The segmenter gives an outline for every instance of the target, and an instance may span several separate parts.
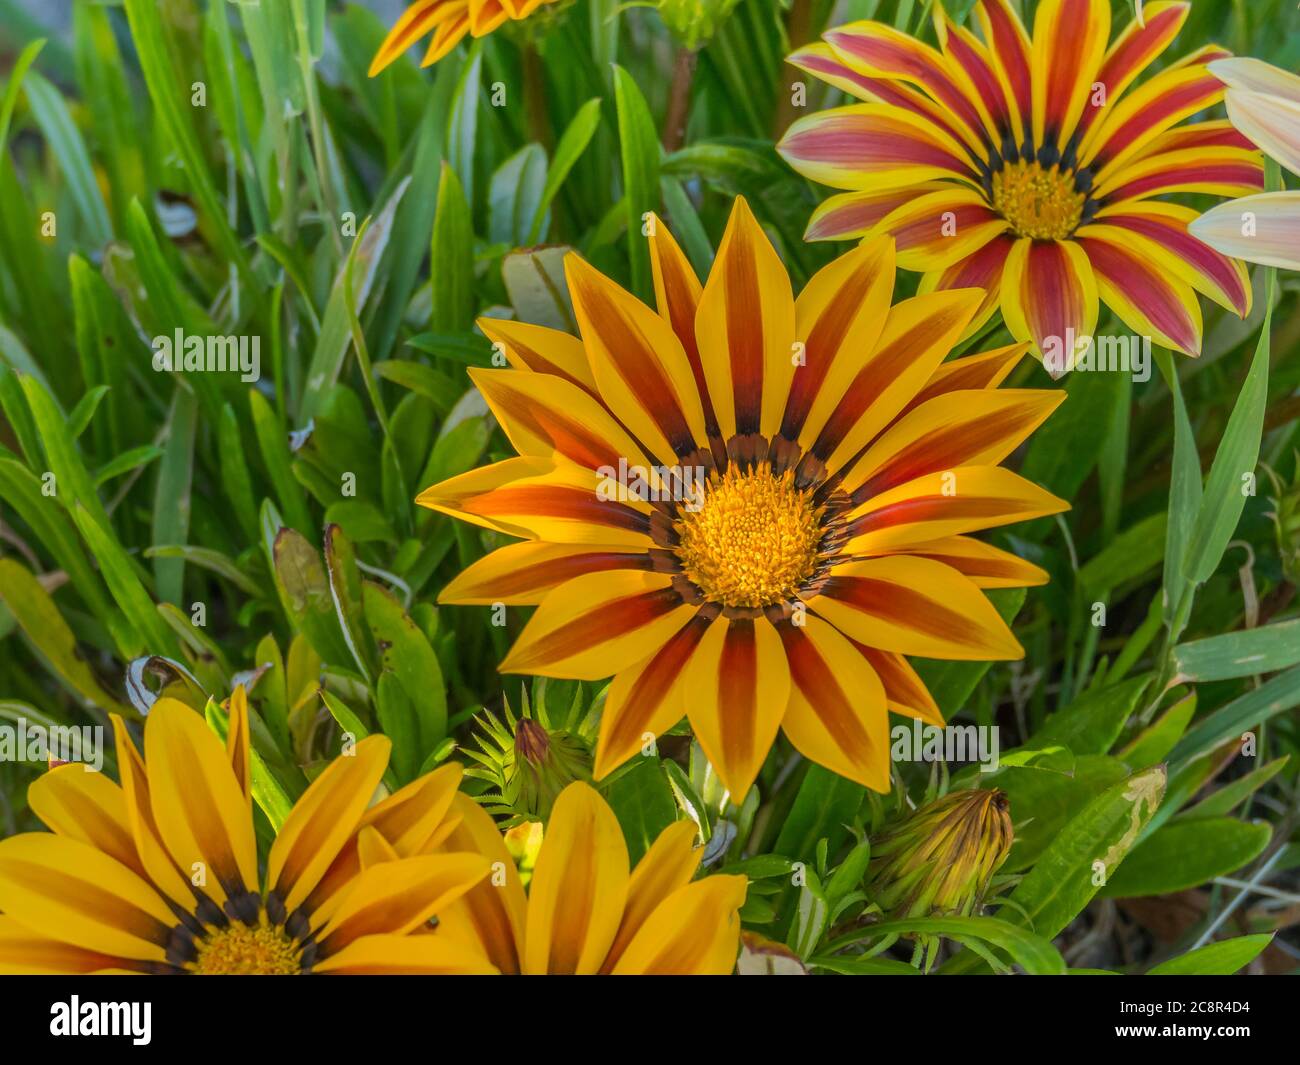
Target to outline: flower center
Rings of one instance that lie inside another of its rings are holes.
[[[707,486],[698,511],[686,511],[674,522],[678,537],[677,553],[686,576],[711,600],[733,607],[762,607],[790,599],[815,570],[822,531],[818,510],[812,503],[809,492],[794,488],[792,471],[776,476],[768,465],[761,465],[743,472],[733,466]]]
[[[210,930],[206,936],[195,943],[197,955],[193,964],[194,972],[204,975],[287,975],[301,972],[300,946],[287,935],[282,927],[264,924],[250,926],[236,921],[222,928]]]
[[[1057,164],[1046,170],[1037,162],[1020,160],[1002,167],[992,175],[991,194],[993,208],[1008,221],[1017,235],[1042,240],[1063,239],[1071,235],[1080,223],[1087,197],[1076,188],[1073,172],[1063,172]]]

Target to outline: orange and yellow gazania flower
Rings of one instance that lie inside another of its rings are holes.
[[[1209,69],[1227,85],[1225,100],[1230,120],[1242,134],[1293,174],[1300,175],[1300,76],[1255,59],[1237,58],[1214,62]],[[1191,224],[1192,233],[1218,251],[1251,262],[1300,271],[1300,191],[1290,190],[1263,193],[1236,199],[1212,208]]]
[[[629,873],[629,856],[621,827],[611,808],[590,786],[580,782],[569,785],[556,800],[526,889],[496,824],[473,799],[459,794],[453,806],[461,821],[442,846],[448,850],[478,852],[492,861],[493,875],[440,913],[436,935],[486,956],[501,973],[549,974],[724,975],[732,972],[739,949],[740,913],[748,885],[744,875],[715,875],[694,880],[702,852],[693,846],[696,829],[690,821],[679,821],[666,828]]]
[[[1217,46],[1204,47],[1135,85],[1140,75],[1168,47],[1187,17],[1189,2],[1154,2],[1109,45],[1111,0],[1041,0],[1030,38],[1007,0],[980,0],[975,9],[983,40],[950,20],[939,3],[935,4],[938,50],[882,23],[866,21],[838,27],[789,61],[863,102],[802,118],[791,126],[778,149],[799,173],[848,192],[827,199],[811,217],[807,239],[843,239],[889,232],[897,241],[900,266],[922,272],[921,292],[977,285],[988,293],[971,329],[985,321],[999,303],[1013,337],[1033,341],[1040,353],[1070,351],[1068,337],[1092,337],[1101,298],[1131,330],[1184,353],[1199,355],[1203,325],[1197,292],[1244,316],[1250,307],[1250,289],[1243,266],[1206,246],[1187,232],[1196,211],[1156,197],[1189,192],[1236,196],[1263,188],[1260,156],[1227,120],[1181,123],[1221,100],[1224,87],[1206,65],[1228,54]]]
[[[952,288],[891,305],[895,273],[893,240],[869,240],[818,272],[796,300],[784,267],[743,200],[737,201],[710,275],[703,286],[664,225],[654,222],[650,242],[658,310],[652,310],[572,253],[565,264],[580,337],[513,321],[482,319],[479,324],[515,368],[470,373],[520,455],[424,490],[420,504],[526,541],[499,549],[473,565],[443,590],[442,603],[539,605],[500,669],[562,678],[613,679],[603,710],[594,774],[601,779],[684,716],[736,802],[749,790],[780,728],[804,756],[880,791],[889,786],[887,709],[941,722],[935,705],[904,655],[946,659],[1015,659],[1024,652],[981,589],[1044,583],[1044,571],[968,536],[975,531],[1062,511],[1066,504],[998,464],[1043,421],[1059,402],[1053,391],[997,389],[1027,348],[1025,344],[943,362],[981,307],[982,290]],[[639,491],[633,470],[650,480],[652,490]]]
[[[30,785],[29,806],[53,831],[20,834],[0,841],[0,973],[294,974],[299,973],[472,973],[493,971],[480,955],[426,930],[431,918],[489,875],[489,863],[474,853],[428,854],[457,824],[448,814],[460,779],[459,766],[448,766],[371,805],[387,764],[390,742],[380,735],[365,739],[321,772],[289,813],[269,851],[264,880],[259,878],[252,810],[247,702],[242,687],[231,697],[228,740],[224,747],[199,713],[174,699],[160,698],[146,719],[143,759],[119,718],[114,718],[121,786],[75,762],[55,768]]]
[[[373,60],[368,73],[373,78],[427,34],[433,33],[429,48],[422,62],[422,66],[429,66],[444,57],[468,34],[476,38],[485,36],[509,20],[522,20],[544,5],[554,3],[558,0],[417,0],[407,8],[389,33]]]

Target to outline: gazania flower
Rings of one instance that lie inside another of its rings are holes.
[[[1300,176],[1300,77],[1253,58],[1219,60],[1210,65],[1210,71],[1228,85],[1225,96],[1229,118],[1237,130],[1289,171]],[[1252,262],[1294,270],[1300,269],[1300,191],[1280,191],[1244,197],[1216,206],[1194,221],[1190,228],[1194,235],[1219,252]]]
[[[1093,335],[1100,297],[1130,329],[1191,355],[1199,354],[1202,330],[1197,291],[1243,316],[1249,311],[1250,290],[1243,266],[1201,243],[1187,231],[1195,211],[1156,198],[1181,191],[1236,196],[1262,188],[1262,164],[1248,141],[1225,121],[1181,122],[1221,100],[1223,86],[1206,65],[1228,53],[1212,45],[1135,84],[1178,33],[1190,4],[1154,2],[1108,46],[1111,0],[1041,0],[1031,40],[1007,0],[981,0],[975,8],[983,39],[954,24],[936,3],[937,50],[879,22],[859,22],[829,31],[822,42],[794,52],[789,61],[864,102],[799,119],[778,148],[795,169],[816,182],[851,191],[830,197],[813,213],[806,236],[813,241],[890,233],[897,239],[900,266],[923,272],[921,292],[978,285],[989,293],[970,327],[975,330],[999,305],[1013,337],[1033,341],[1054,373],[1064,372],[1072,341]]]
[[[516,368],[470,373],[520,455],[428,488],[420,504],[525,540],[478,560],[442,592],[443,603],[540,604],[500,669],[562,678],[613,679],[603,711],[594,772],[599,780],[684,716],[736,801],[749,789],[780,728],[808,758],[879,790],[888,788],[887,707],[932,721],[942,719],[904,655],[957,659],[1011,659],[1024,653],[980,588],[1043,583],[1044,572],[966,535],[972,532],[1067,509],[1064,503],[998,465],[1058,404],[1055,392],[996,389],[1026,349],[1021,345],[943,363],[979,308],[981,290],[934,292],[890,307],[895,271],[892,239],[872,240],[820,270],[796,300],[782,264],[745,203],[738,199],[706,285],[702,286],[673,238],[656,222],[650,244],[659,312],[651,310],[575,255],[566,260],[567,280],[582,338],[522,323],[484,319],[479,324]]]
[[[492,819],[469,796],[456,795],[453,809],[462,819],[442,847],[457,851],[475,851],[492,861],[493,876],[439,914],[438,935],[487,956],[501,972],[532,974],[726,975],[735,966],[741,929],[738,912],[746,897],[747,881],[743,875],[716,875],[693,880],[701,855],[693,846],[695,825],[678,821],[663,831],[631,872],[622,828],[610,807],[591,786],[575,781],[556,799],[526,891],[510,854]]]
[[[432,39],[421,66],[429,66],[444,57],[468,34],[476,38],[485,36],[509,20],[523,20],[541,6],[555,3],[559,0],[415,0],[404,12],[386,38],[373,60],[368,73],[373,78],[404,53],[417,41],[432,32]]]
[[[461,774],[449,766],[370,806],[388,760],[389,740],[370,736],[323,771],[294,806],[270,849],[264,880],[260,880],[252,816],[248,710],[242,687],[230,699],[230,726],[225,749],[198,713],[176,700],[161,698],[149,712],[142,759],[120,719],[114,717],[121,785],[76,763],[55,768],[30,786],[28,802],[53,832],[20,834],[0,841],[0,972],[39,973],[113,972],[226,974],[491,972],[481,957],[435,934],[412,935],[489,873],[488,863],[476,854],[423,854],[455,827],[447,816]]]

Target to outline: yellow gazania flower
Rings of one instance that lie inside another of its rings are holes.
[[[106,972],[227,974],[491,972],[482,958],[435,934],[412,935],[489,873],[488,863],[476,854],[424,854],[456,826],[448,815],[460,777],[459,766],[444,767],[370,806],[388,761],[390,742],[382,736],[366,738],[324,770],[293,807],[269,852],[264,884],[259,882],[252,814],[247,701],[241,687],[232,698],[226,749],[199,714],[176,700],[160,698],[147,717],[143,760],[119,718],[113,717],[122,786],[75,763],[54,769],[30,785],[28,802],[53,832],[20,834],[0,841],[0,972],[33,974]]]
[[[989,293],[971,329],[985,322],[999,303],[1013,337],[1033,341],[1055,375],[1069,368],[1070,339],[1092,336],[1101,298],[1131,330],[1184,353],[1199,355],[1203,324],[1197,291],[1244,317],[1250,308],[1250,289],[1243,265],[1209,248],[1187,232],[1196,211],[1155,197],[1190,192],[1234,196],[1262,188],[1260,154],[1225,120],[1179,124],[1221,100],[1224,88],[1206,64],[1229,53],[1209,45],[1131,87],[1177,35],[1191,6],[1186,2],[1154,2],[1109,45],[1111,0],[1043,0],[1037,5],[1032,40],[1007,0],[980,0],[975,9],[983,39],[956,24],[935,4],[938,50],[879,22],[860,22],[830,30],[822,41],[793,53],[789,61],[862,101],[797,120],[778,147],[793,168],[814,181],[850,191],[830,197],[814,212],[806,235],[811,241],[890,233],[898,242],[900,266],[923,272],[921,291],[978,285]]]
[[[1236,129],[1286,169],[1300,176],[1300,77],[1256,59],[1240,58],[1212,62],[1209,69],[1227,85],[1225,96],[1229,117]],[[1212,208],[1191,224],[1190,232],[1219,252],[1251,262],[1300,271],[1300,190],[1265,193],[1239,198]]]
[[[420,504],[526,540],[480,559],[443,590],[442,603],[540,605],[500,669],[589,681],[613,676],[602,718],[594,773],[599,780],[687,714],[699,742],[737,802],[752,784],[779,728],[807,758],[882,791],[889,778],[886,708],[941,723],[933,701],[903,655],[956,659],[1012,659],[1024,652],[980,589],[1044,583],[1042,571],[965,534],[1064,510],[1066,504],[998,465],[1060,402],[1053,391],[996,390],[1027,346],[1019,345],[942,364],[982,302],[979,289],[940,291],[890,306],[895,274],[892,239],[871,240],[821,270],[795,300],[785,269],[742,198],[738,200],[704,287],[663,224],[654,223],[651,244],[658,314],[573,254],[566,259],[567,280],[582,338],[518,322],[484,319],[478,323],[516,368],[470,373],[520,455],[424,490]],[[639,491],[637,470],[653,491]]]
[[[666,827],[631,872],[623,832],[611,808],[591,786],[576,781],[556,799],[526,892],[512,857],[492,818],[470,797],[457,795],[453,807],[462,819],[442,846],[446,850],[478,852],[492,862],[492,880],[477,885],[451,906],[439,912],[438,936],[485,955],[503,973],[545,974],[724,975],[733,971],[741,930],[738,912],[746,897],[747,879],[737,875],[714,875],[693,881],[702,853],[693,847],[696,826],[683,820]]]
[[[467,33],[476,38],[486,36],[507,20],[523,20],[541,6],[558,0],[417,0],[407,8],[388,35],[374,58],[368,73],[373,78],[409,49],[415,42],[429,33],[433,34],[429,49],[421,65],[428,66],[443,58]]]

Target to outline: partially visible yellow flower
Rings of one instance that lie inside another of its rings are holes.
[[[369,76],[375,76],[392,63],[417,41],[432,32],[432,39],[421,66],[429,66],[441,59],[467,34],[477,38],[485,36],[509,20],[522,20],[544,5],[554,4],[559,0],[416,0],[405,11],[382,44],[369,69]]]
[[[456,795],[452,810],[462,818],[441,847],[448,851],[476,850],[492,862],[492,877],[440,912],[437,935],[485,954],[501,972],[532,974],[594,974],[725,975],[732,971],[737,957],[741,927],[738,913],[747,893],[745,876],[716,875],[694,880],[702,852],[694,847],[695,826],[685,820],[666,827],[632,871],[622,830],[610,806],[588,785],[577,781],[564,790],[556,801],[526,891],[510,853],[491,817],[469,796]]]
[[[230,698],[230,722],[225,749],[200,714],[177,700],[162,697],[148,713],[142,759],[120,718],[113,716],[122,786],[78,763],[55,768],[30,785],[29,806],[53,831],[26,833],[0,840],[0,973],[296,974],[301,973],[471,973],[492,971],[479,954],[426,930],[431,919],[489,874],[486,859],[471,853],[425,854],[455,827],[448,815],[460,778],[459,766],[445,766],[372,806],[392,746],[384,736],[370,736],[326,768],[296,803],[271,846],[264,877],[260,877],[253,823],[247,702],[242,686]]]
[[[1229,53],[1209,44],[1147,77],[1141,77],[1176,38],[1191,10],[1187,0],[1153,2],[1111,40],[1111,0],[1040,0],[1030,33],[1009,0],[978,0],[970,15],[982,36],[952,21],[941,2],[933,4],[937,49],[879,20],[828,29],[822,40],[794,52],[787,61],[850,95],[856,102],[797,120],[777,148],[795,170],[811,180],[845,191],[827,199],[812,213],[806,240],[849,239],[888,233],[896,238],[900,266],[923,273],[920,292],[977,285],[988,293],[969,330],[977,330],[999,306],[1015,339],[1032,341],[1055,376],[1070,368],[1076,342],[1094,334],[1101,300],[1134,332],[1190,355],[1199,355],[1203,328],[1198,293],[1245,317],[1252,297],[1243,266],[1209,249],[1187,232],[1195,210],[1162,199],[1173,192],[1237,196],[1263,187],[1259,155],[1226,121],[1185,121],[1219,102],[1224,87],[1206,66]]]
[[[1285,168],[1300,176],[1300,77],[1254,58],[1235,58],[1210,63],[1209,70],[1228,86],[1225,97],[1229,118],[1237,130]],[[1221,253],[1266,266],[1300,271],[1300,191],[1281,191],[1242,197],[1214,207],[1192,223],[1189,230],[1199,239]]]

